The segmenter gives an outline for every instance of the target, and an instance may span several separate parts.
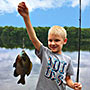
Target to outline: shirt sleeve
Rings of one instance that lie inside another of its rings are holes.
[[[73,66],[71,60],[70,61],[68,65],[67,71],[66,72],[66,76],[69,76],[74,75],[74,71]]]
[[[42,64],[42,58],[44,54],[47,50],[48,48],[43,45],[40,46],[40,50],[39,52],[36,48],[35,51],[35,53],[41,61]]]

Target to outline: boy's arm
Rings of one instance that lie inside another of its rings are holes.
[[[27,7],[24,2],[20,2],[22,3],[19,3],[18,7],[18,11],[21,16],[23,17],[26,27],[29,37],[35,47],[39,52],[41,44],[41,43],[36,36],[36,34],[32,26],[29,16],[29,12]]]
[[[68,86],[73,89],[75,88],[74,85],[73,81],[71,80],[70,76],[66,76],[66,79],[65,79]]]
[[[68,86],[73,89],[76,90],[81,90],[82,89],[82,85],[80,83],[76,82],[74,83],[70,77],[71,76],[66,76],[66,79],[65,79]]]
[[[41,43],[38,39],[34,30],[31,24],[29,16],[25,18],[24,19],[25,23],[28,34],[30,39],[35,47],[39,52],[41,44]]]

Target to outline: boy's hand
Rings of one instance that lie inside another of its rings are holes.
[[[75,82],[74,85],[75,89],[73,90],[81,90],[82,89],[82,85],[79,83]]]
[[[29,16],[29,12],[27,6],[26,7],[25,2],[20,2],[22,3],[19,3],[18,7],[18,11],[20,15],[24,18],[28,16]]]

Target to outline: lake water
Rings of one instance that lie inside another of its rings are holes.
[[[33,64],[33,68],[31,73],[28,78],[26,75],[26,84],[24,85],[18,85],[16,82],[18,81],[19,77],[16,77],[16,79],[13,75],[14,67],[13,69],[13,64],[15,61],[16,56],[23,50],[19,48],[17,49],[10,49],[0,48],[0,90],[35,90],[35,89],[37,82],[40,69],[40,62],[36,55],[34,54],[34,50],[30,50],[26,49],[26,52],[30,58]],[[81,51],[81,55],[80,70],[80,82],[82,83],[83,87],[83,89],[81,90],[90,90],[90,61],[89,63],[90,57],[90,52],[86,51]],[[77,61],[77,54],[79,53],[75,52],[64,52],[64,53],[72,58],[72,60],[74,68],[75,74],[72,78],[75,82],[76,77],[76,73]],[[69,87],[67,90],[71,90]]]

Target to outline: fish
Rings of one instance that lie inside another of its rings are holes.
[[[24,50],[23,49],[21,53],[17,55],[15,62],[13,65],[13,66],[15,69],[13,74],[15,78],[16,77],[20,76],[20,78],[17,83],[18,84],[22,83],[20,84],[24,85],[25,83],[25,75],[29,76],[31,72],[32,68],[32,63],[30,59],[25,51],[26,50]]]

